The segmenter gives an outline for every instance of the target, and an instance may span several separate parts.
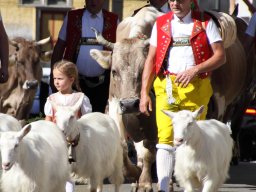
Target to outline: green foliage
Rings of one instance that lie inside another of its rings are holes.
[[[40,112],[38,116],[30,116],[30,117],[27,121],[28,124],[35,121],[40,120],[44,120],[45,118],[43,114],[41,113]]]

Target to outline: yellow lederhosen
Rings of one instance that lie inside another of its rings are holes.
[[[204,111],[200,118],[205,120],[207,112],[207,106],[211,97],[213,93],[211,84],[209,78],[202,79],[198,77],[196,77],[190,82],[186,88],[178,87],[174,82],[176,76],[171,76],[173,90],[172,93],[176,101],[172,104],[169,105],[166,92],[166,78],[157,77],[154,82],[154,88],[156,96],[156,119],[158,130],[158,144],[166,144],[173,145],[173,129],[171,119],[160,110],[171,110],[175,112],[181,110],[191,110],[193,111],[197,109],[203,104],[205,108]]]

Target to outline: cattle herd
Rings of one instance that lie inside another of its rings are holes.
[[[98,42],[112,49],[108,51],[91,50],[90,55],[103,67],[111,70],[108,114],[88,114],[81,120],[74,119],[72,108],[59,109],[65,111],[66,119],[61,115],[61,122],[67,126],[72,128],[72,132],[65,129],[64,132],[71,140],[79,136],[80,145],[79,150],[76,150],[77,158],[87,158],[87,166],[79,160],[78,165],[71,168],[68,165],[68,152],[66,147],[64,134],[60,130],[56,124],[48,123],[43,120],[37,121],[23,127],[22,122],[26,121],[29,117],[35,94],[42,77],[42,68],[40,62],[42,54],[41,46],[49,42],[49,38],[38,41],[30,41],[20,37],[9,40],[9,80],[0,86],[0,148],[2,156],[1,162],[3,170],[1,187],[3,191],[19,191],[24,192],[45,191],[49,192],[64,191],[64,186],[69,177],[70,170],[77,173],[82,177],[92,178],[91,182],[92,190],[102,191],[102,178],[109,177],[111,182],[115,183],[115,192],[119,191],[119,185],[123,181],[122,177],[131,178],[135,181],[131,191],[143,191],[148,192],[153,191],[152,184],[151,167],[155,160],[156,151],[157,133],[154,110],[148,118],[140,113],[138,108],[141,84],[141,77],[149,45],[148,39],[137,37],[142,33],[146,37],[150,36],[152,26],[157,16],[162,15],[154,7],[146,7],[133,17],[128,17],[121,22],[117,29],[117,43],[109,43],[94,29]],[[254,48],[244,51],[244,33],[247,25],[242,19],[228,15],[220,15],[231,23],[232,39],[226,47],[227,63],[212,73],[211,79],[213,86],[214,94],[209,105],[208,118],[224,122],[218,127],[223,127],[226,122],[231,121],[232,136],[235,144],[238,136],[242,113],[254,96],[256,89],[255,61]],[[137,164],[132,163],[128,156],[126,141],[126,134],[133,141],[137,152]],[[218,12],[208,12],[214,17],[216,22],[222,23]],[[232,150],[233,142],[222,141],[228,151]],[[231,33],[225,29],[231,27],[219,24],[222,34]],[[219,182],[217,186],[225,181],[226,175],[219,175],[223,178],[220,182],[213,178],[214,182]],[[177,168],[178,178],[182,178],[182,173]],[[63,146],[57,145],[56,141],[52,143],[48,140],[59,141]],[[32,168],[38,170],[40,166],[41,173],[33,172]],[[220,158],[216,158],[216,168],[220,163]],[[48,177],[54,185],[49,188]],[[120,177],[120,166],[123,167],[123,173]],[[51,137],[47,132],[52,132],[49,127],[54,130]],[[55,158],[45,158],[49,156],[59,156]],[[35,164],[30,163],[34,160],[39,162]],[[154,93],[150,94],[154,102]],[[83,167],[83,171],[78,171],[79,167]],[[221,138],[217,133],[215,139]],[[210,126],[217,124],[211,121]],[[113,129],[115,133],[107,132]],[[116,144],[108,145],[110,141]],[[229,163],[225,162],[228,170]],[[228,155],[226,161],[230,161]],[[181,179],[181,185],[185,182]],[[61,186],[58,190],[55,186]],[[95,157],[93,159],[85,156]],[[104,134],[104,130],[109,134]],[[53,154],[48,154],[50,150]],[[215,156],[219,156],[217,151]],[[60,150],[56,151],[57,146]]]

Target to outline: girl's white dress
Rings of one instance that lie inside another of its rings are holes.
[[[71,94],[62,94],[59,92],[53,94],[48,97],[44,107],[44,112],[46,116],[53,116],[53,108],[51,103],[50,100],[54,101],[57,105],[64,106],[72,106],[81,98],[79,97],[83,97],[83,101],[80,109],[81,115],[92,112],[92,106],[91,106],[89,98],[81,92],[74,92]]]

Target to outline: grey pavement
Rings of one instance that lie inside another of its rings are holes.
[[[256,192],[256,161],[254,162],[240,162],[239,165],[234,166],[234,165],[231,166],[229,171],[230,177],[226,182],[219,190],[218,192],[251,192],[255,191]],[[131,183],[122,184],[122,185],[120,189],[120,192],[130,192],[131,190]],[[76,192],[89,192],[88,187],[87,185],[77,185],[76,188]],[[105,184],[103,188],[103,192],[114,192],[114,188],[113,185],[109,184]],[[176,192],[180,192],[184,191],[182,189],[175,186],[174,191]],[[155,192],[157,191],[155,182],[153,185],[154,191]]]

